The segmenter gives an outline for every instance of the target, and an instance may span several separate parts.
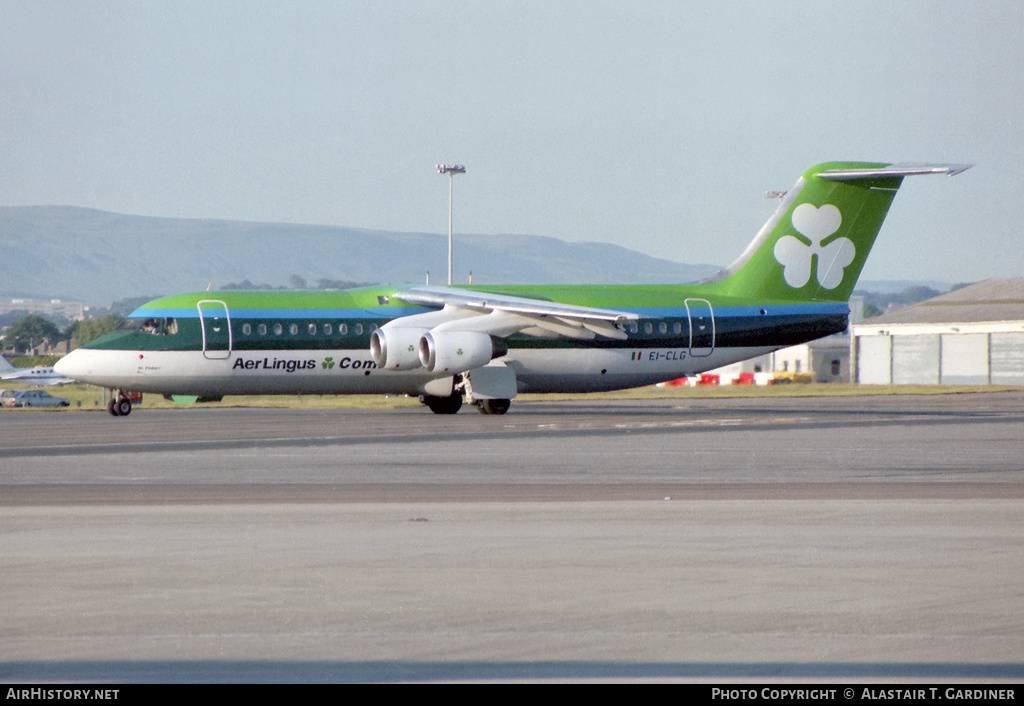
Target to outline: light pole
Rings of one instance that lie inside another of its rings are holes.
[[[462,174],[466,172],[465,166],[461,165],[439,164],[435,166],[440,174],[448,174],[450,183],[449,196],[449,222],[448,245],[448,285],[452,285],[453,281],[452,251],[453,231],[453,178],[455,174]]]

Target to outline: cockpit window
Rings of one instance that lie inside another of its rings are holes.
[[[172,317],[152,317],[148,318],[135,318],[127,319],[119,326],[117,330],[123,332],[129,332],[136,331],[153,335],[174,335],[178,333],[178,324],[176,319]]]

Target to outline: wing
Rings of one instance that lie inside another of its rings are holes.
[[[431,329],[476,331],[499,337],[504,337],[517,333],[539,336],[563,336],[586,340],[594,339],[598,336],[622,340],[627,337],[621,326],[625,322],[641,318],[636,313],[572,305],[496,293],[439,287],[419,287],[396,293],[393,297],[407,303],[441,308],[442,310],[396,320],[395,325],[417,324],[409,320],[424,316]]]

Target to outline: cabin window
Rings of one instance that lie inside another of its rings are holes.
[[[658,325],[659,334],[667,334],[668,326],[667,322],[660,322]]]
[[[281,336],[283,332],[283,326],[279,323],[275,323],[273,326],[273,332],[275,336]]]
[[[635,322],[630,322],[628,325],[628,332],[632,334],[634,334],[638,333],[638,324]]]
[[[363,333],[363,326],[361,323],[357,323],[354,327],[354,331],[355,335],[362,335]]]
[[[644,333],[647,334],[651,334],[653,331],[653,326],[651,322],[646,322],[644,325]]]
[[[307,328],[309,336],[315,336],[317,332],[317,327],[315,323],[310,323]]]
[[[325,323],[323,327],[323,331],[325,335],[329,336],[332,335],[333,329],[331,324],[329,323]]]
[[[262,323],[257,325],[257,331],[258,335],[263,336],[267,335],[267,325]]]
[[[250,324],[246,323],[242,325],[242,332],[245,336],[249,336],[252,332],[252,328]]]
[[[290,335],[294,335],[293,336],[298,334],[298,325],[294,323],[293,323],[289,325],[289,331]]]
[[[341,322],[338,326],[338,333],[343,336],[348,334],[348,329],[347,324]]]
[[[677,322],[673,323],[672,329],[674,334],[678,335],[682,333],[682,326],[681,322]]]

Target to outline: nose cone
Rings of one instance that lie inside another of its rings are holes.
[[[54,367],[55,371],[64,376],[81,382],[110,388],[131,389],[141,389],[134,386],[141,381],[140,377],[139,364],[142,354],[137,351],[81,348],[72,352],[57,362]]]
[[[55,363],[53,367],[56,373],[65,377],[87,383],[93,366],[90,363],[89,351],[79,349],[68,354]]]

